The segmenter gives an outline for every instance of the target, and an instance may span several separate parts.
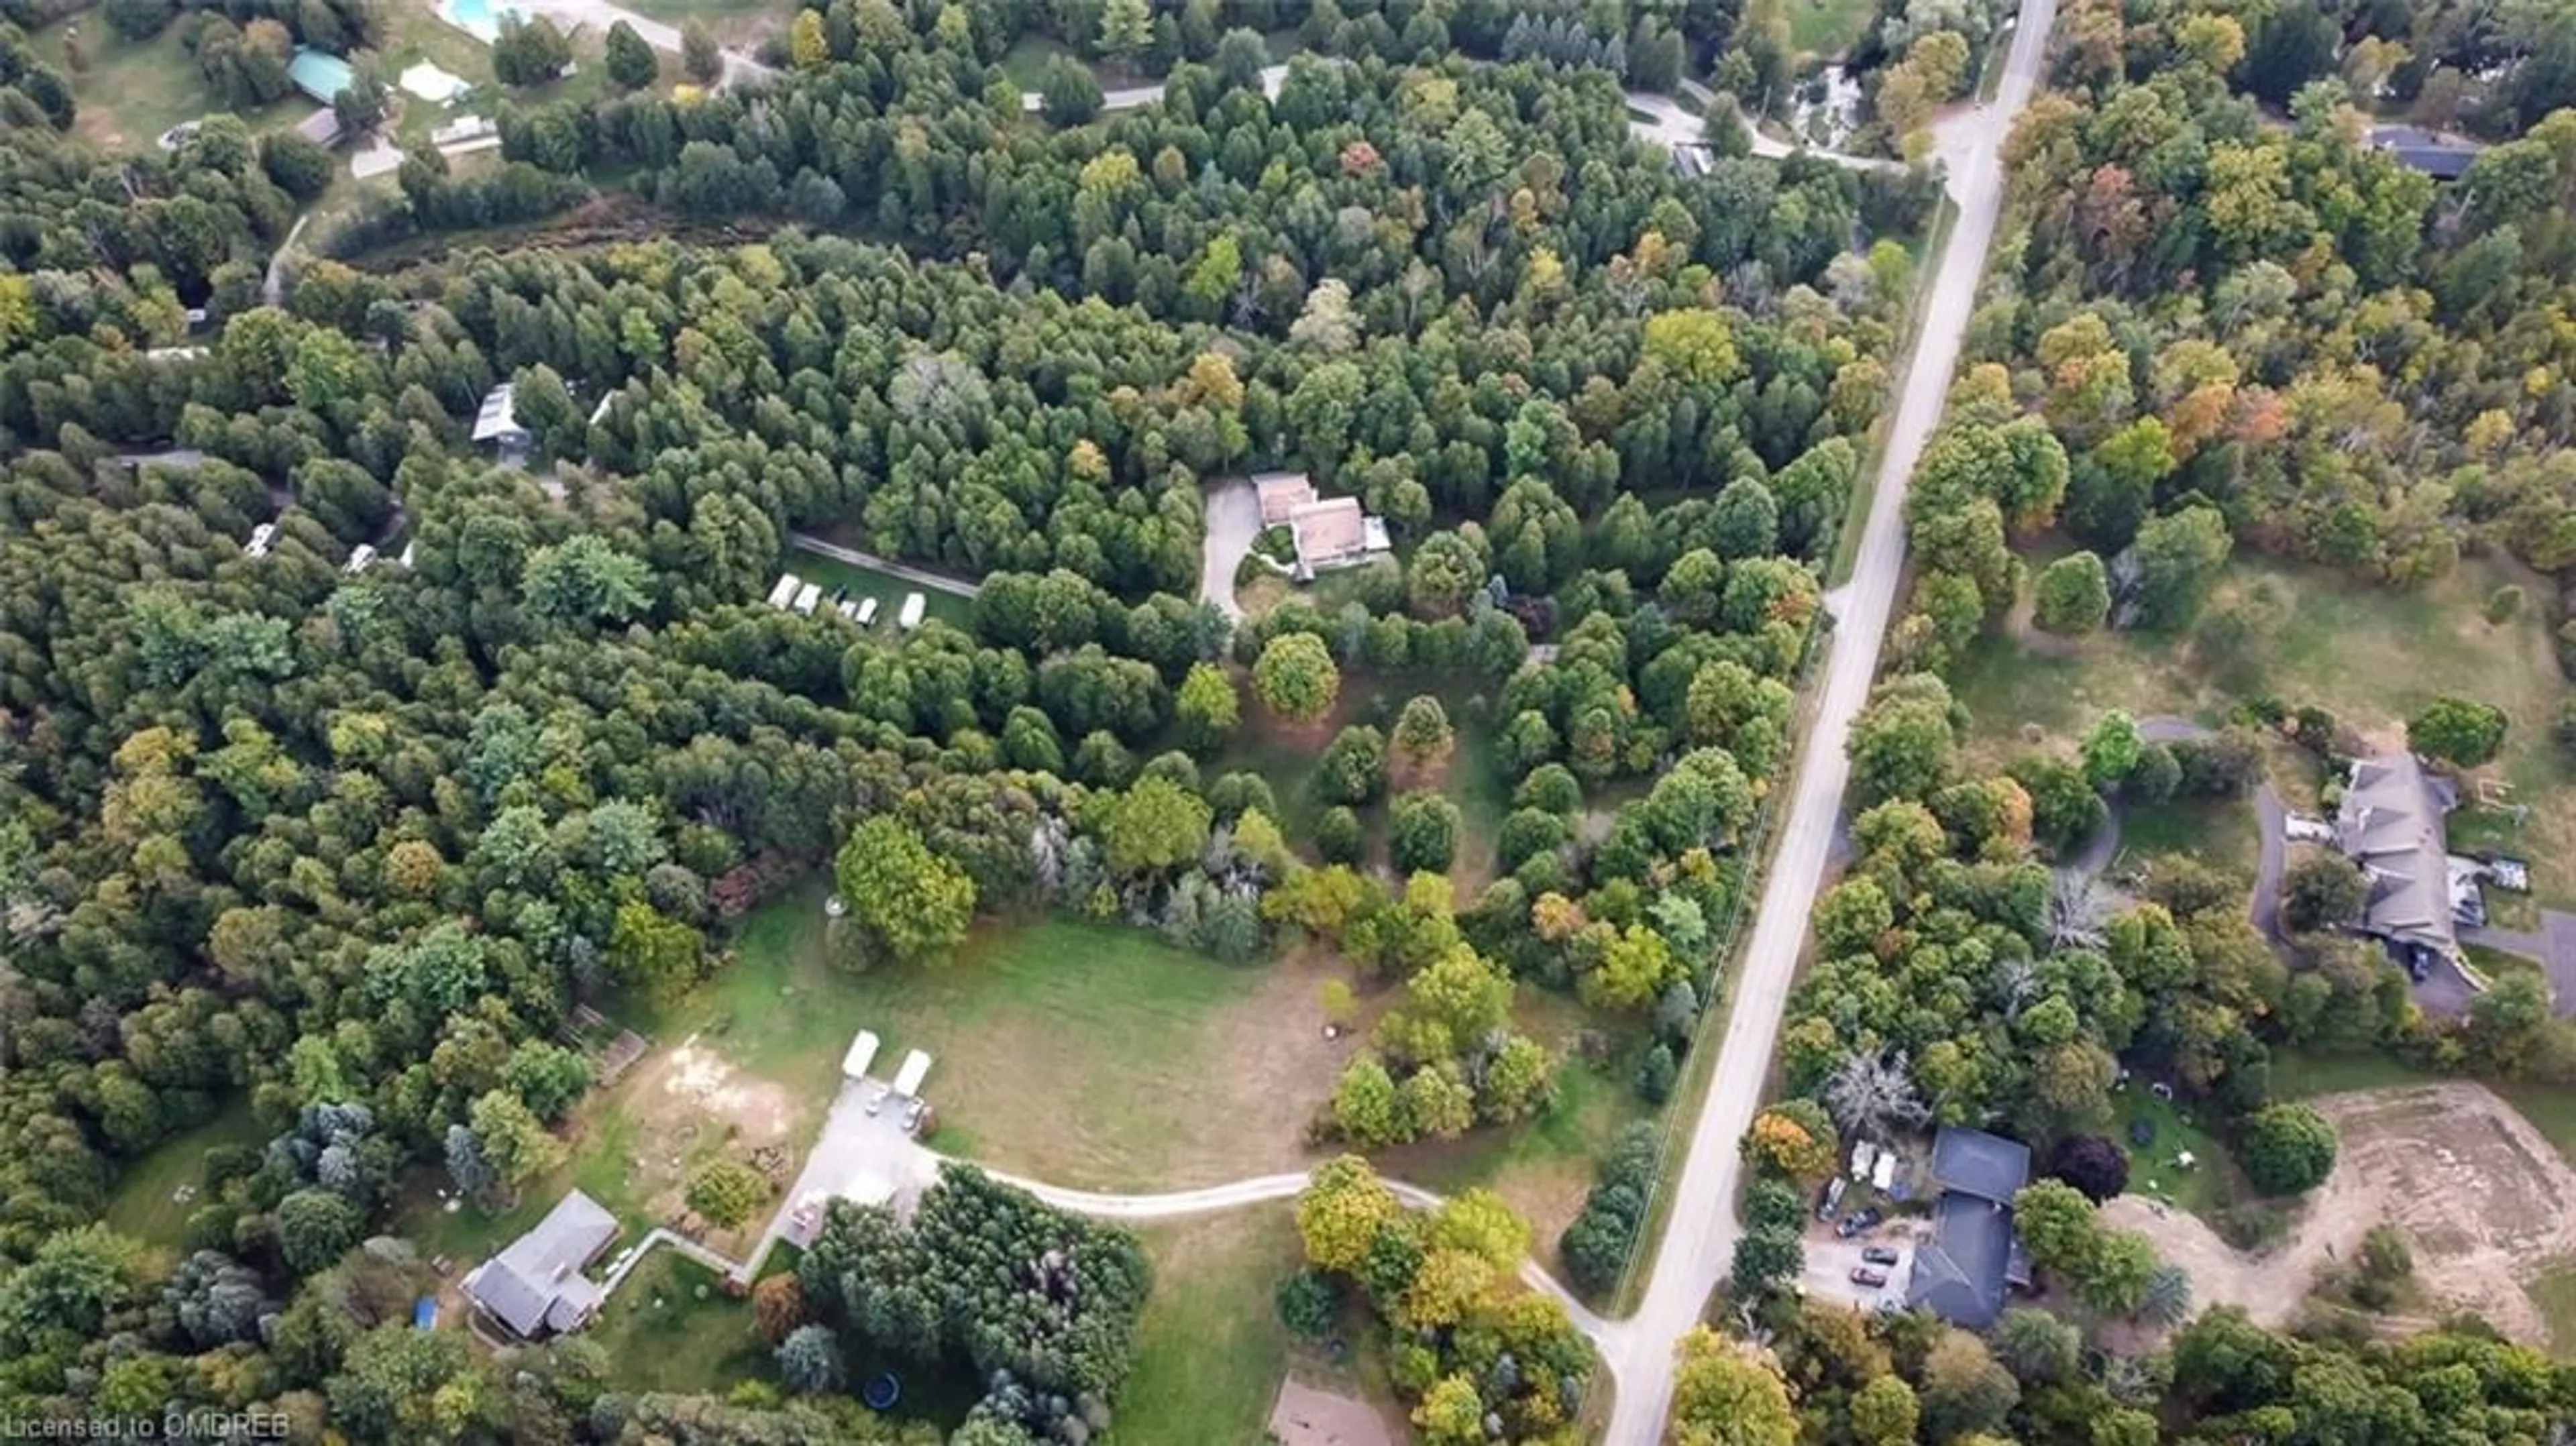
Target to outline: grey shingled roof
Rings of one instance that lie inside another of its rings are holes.
[[[1908,1305],[1927,1309],[1951,1323],[1969,1329],[1984,1329],[2002,1313],[2016,1248],[2010,1208],[1962,1193],[1945,1194],[1935,1208],[1933,1236],[1915,1249],[1906,1295]]]
[[[1931,1167],[1935,1182],[1946,1192],[1953,1192],[2005,1205],[2030,1179],[2030,1150],[2025,1144],[1984,1131],[1960,1127],[1945,1127],[1936,1132]]]
[[[2368,886],[2362,926],[2367,933],[2449,954],[2457,952],[2443,816],[2456,802],[2448,784],[2427,774],[2415,756],[2405,752],[2355,762],[2334,823],[2338,847],[2362,869]]]
[[[2436,133],[2409,126],[2375,127],[2370,133],[2370,144],[2409,168],[2446,180],[2462,175],[2484,150],[2480,143],[2449,138]]]
[[[616,1220],[604,1207],[578,1189],[570,1192],[535,1226],[463,1279],[463,1291],[480,1307],[522,1337],[571,1329],[586,1320],[604,1298],[600,1288],[580,1272],[619,1232]]]

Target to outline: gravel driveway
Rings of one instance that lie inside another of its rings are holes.
[[[1240,566],[1262,531],[1258,496],[1247,478],[1230,478],[1216,484],[1205,496],[1205,529],[1200,598],[1215,605],[1229,619],[1240,622],[1245,615],[1236,600],[1234,583]]]

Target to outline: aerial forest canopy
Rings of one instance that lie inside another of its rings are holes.
[[[1166,103],[1092,120],[1024,112],[983,7],[861,5],[812,64],[748,90],[504,113],[502,161],[457,177],[424,151],[402,168],[401,207],[334,232],[270,297],[267,264],[304,198],[295,159],[220,117],[171,152],[105,157],[72,133],[11,122],[0,156],[0,928],[0,1405],[21,1413],[278,1406],[362,1441],[621,1440],[882,1429],[808,1404],[771,1411],[618,1393],[578,1337],[493,1369],[452,1333],[407,1329],[422,1271],[381,1242],[439,1171],[503,1194],[541,1176],[589,1071],[558,1039],[580,1006],[675,999],[727,964],[735,919],[837,860],[857,956],[877,968],[926,967],[981,917],[1065,907],[1148,926],[1224,961],[1256,958],[1294,929],[1403,992],[1319,1129],[1367,1144],[1505,1125],[1541,1108],[1555,1061],[1504,1025],[1519,979],[1628,1018],[1686,1046],[1743,876],[1735,848],[1788,755],[1789,705],[1903,305],[1922,182],[1735,157],[1690,180],[1634,139],[1610,74],[1538,61],[1469,66],[1431,37],[1296,61],[1271,101],[1235,38],[1171,69]],[[1452,906],[1455,811],[1427,793],[1396,800],[1393,885],[1359,867],[1349,815],[1448,755],[1454,725],[1431,696],[1324,749],[1325,828],[1291,849],[1265,779],[1197,770],[1248,708],[1325,726],[1344,670],[1461,685],[1513,804],[1490,887]],[[1293,599],[1240,626],[1199,595],[1206,484],[1278,466],[1365,501],[1398,541],[1325,608]],[[811,529],[982,580],[968,624],[893,633],[761,605],[796,533]],[[1016,1374],[979,1407],[976,1440],[1070,1431],[1124,1376],[1133,1245],[1115,1246],[1120,1309],[1077,1372],[1011,1353],[960,1261],[941,1329],[954,1357]],[[94,1225],[124,1171],[174,1133],[245,1111],[270,1147],[218,1150],[184,1224],[185,1260]],[[551,216],[608,174],[653,225],[722,215],[760,238],[372,250],[391,237]],[[524,465],[497,466],[468,440],[479,405],[503,382],[531,442]],[[874,1341],[868,1279],[813,1277],[814,1327]],[[975,1223],[853,1249],[859,1262],[972,1246]],[[1016,1238],[1053,1228],[1005,1194],[957,1188]],[[833,1376],[810,1335],[796,1370]]]

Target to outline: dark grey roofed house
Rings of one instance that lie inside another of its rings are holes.
[[[2008,1205],[2016,1193],[2030,1181],[2030,1150],[2025,1144],[1984,1131],[1947,1126],[1936,1133],[1932,1161],[1932,1177],[1944,1192],[1964,1195]]]
[[[1932,1234],[1914,1252],[1906,1293],[1907,1305],[1926,1308],[1954,1325],[1983,1330],[2000,1315],[2010,1289],[2029,1285],[2029,1265],[2014,1231],[2010,1200],[2029,1181],[2030,1155],[2027,1145],[1983,1131],[1946,1126],[1935,1135],[1931,1173],[1943,1192],[1934,1208]]]
[[[2483,144],[2448,137],[2412,126],[2382,126],[2369,131],[2369,144],[2405,166],[2446,181],[2461,176],[2484,150]]]
[[[2337,847],[2363,871],[2368,890],[2361,931],[2394,944],[2420,947],[2445,956],[2456,955],[2457,946],[2444,817],[2458,801],[2450,782],[2429,774],[2412,754],[2403,751],[2355,762],[2334,823]]]
[[[463,1278],[463,1292],[487,1314],[520,1337],[530,1338],[577,1329],[595,1315],[605,1296],[599,1286],[582,1275],[582,1268],[614,1239],[620,1230],[613,1216],[588,1195],[574,1189],[534,1227]]]

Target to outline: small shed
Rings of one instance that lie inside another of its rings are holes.
[[[842,1071],[846,1079],[856,1080],[865,1076],[880,1048],[880,1038],[872,1031],[861,1029],[845,1054]]]
[[[918,1048],[908,1052],[893,1083],[894,1092],[907,1097],[917,1098],[932,1064],[932,1057]]]

